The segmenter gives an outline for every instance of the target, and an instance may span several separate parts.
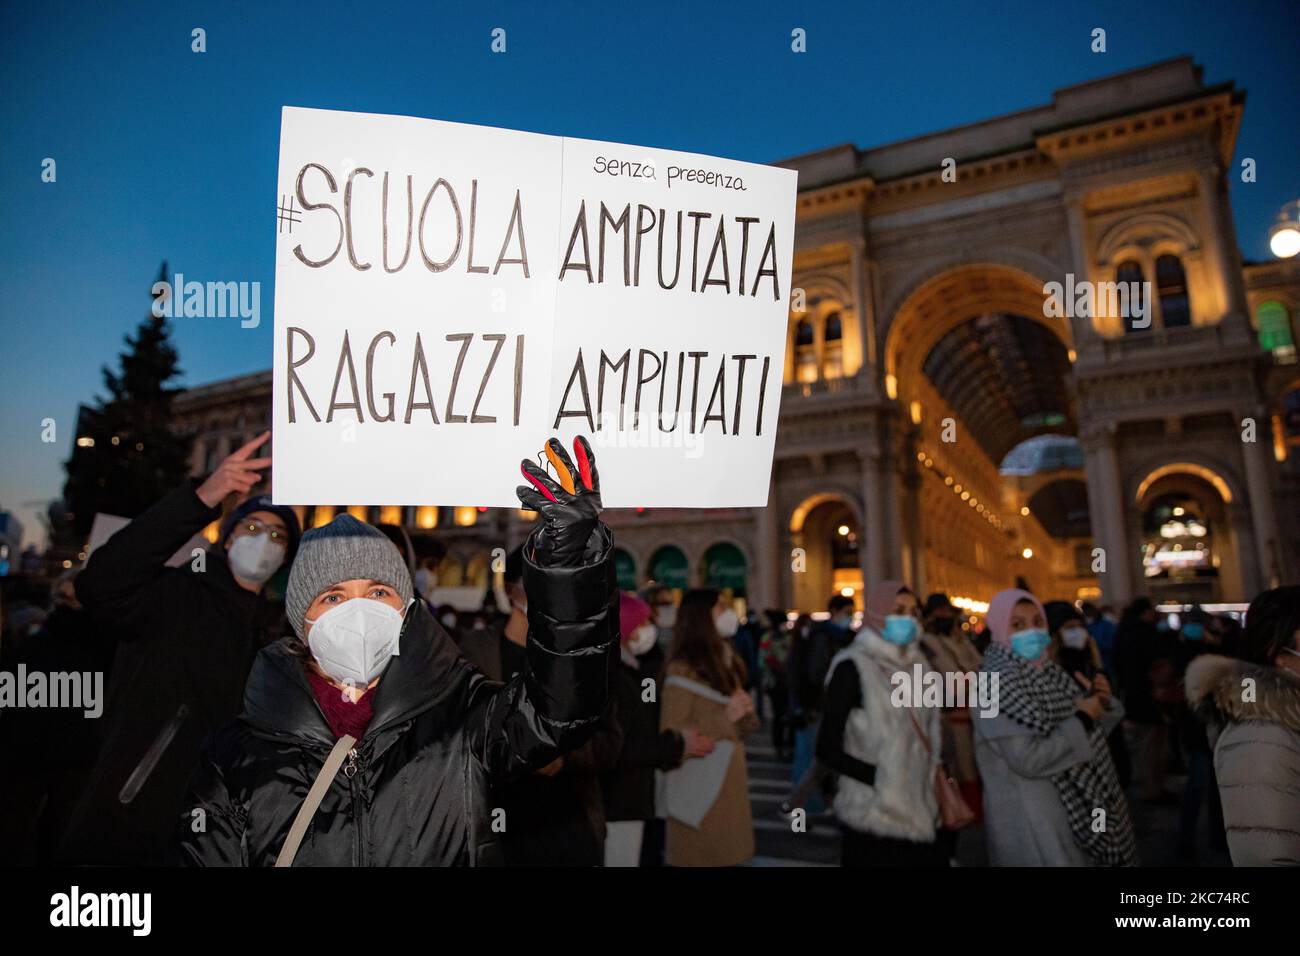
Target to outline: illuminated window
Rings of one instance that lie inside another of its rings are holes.
[[[333,518],[335,514],[335,510],[334,506],[322,506],[315,506],[312,523],[312,527],[318,528],[328,524]]]
[[[348,506],[347,513],[363,522],[369,522],[369,506]]]
[[[1124,284],[1135,293],[1128,298],[1128,307],[1126,315],[1121,316],[1126,333],[1142,330],[1133,328],[1133,321],[1140,318],[1144,312],[1143,287],[1144,278],[1141,265],[1137,262],[1132,260],[1128,260],[1117,266],[1115,282]]]
[[[833,312],[825,319],[824,334],[823,377],[830,379],[835,379],[843,376],[842,320],[840,312]]]
[[[1157,258],[1155,267],[1157,288],[1163,324],[1165,328],[1186,326],[1190,325],[1190,308],[1186,278],[1182,264],[1177,256],[1166,254]]]
[[[475,525],[478,519],[478,511],[476,506],[459,506],[454,509],[454,523],[458,526],[463,527],[467,527]]]
[[[1256,321],[1260,346],[1263,350],[1271,352],[1277,362],[1285,364],[1296,361],[1296,350],[1288,311],[1282,303],[1277,301],[1268,301],[1260,304],[1256,310]]]
[[[401,506],[395,505],[385,505],[380,508],[379,522],[385,524],[400,525],[402,522],[402,510]]]
[[[807,383],[817,381],[818,375],[814,328],[811,321],[805,318],[798,322],[795,333],[795,360],[796,366],[795,373],[797,382]]]
[[[438,524],[439,510],[437,506],[430,506],[426,505],[417,507],[416,512],[416,526],[422,529],[431,529],[436,528]]]

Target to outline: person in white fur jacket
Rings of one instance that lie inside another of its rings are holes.
[[[833,659],[827,682],[824,713],[817,743],[817,759],[840,775],[833,808],[843,831],[842,866],[945,866],[946,856],[936,839],[938,811],[934,782],[941,746],[940,709],[893,705],[893,675],[902,672],[911,682],[916,666],[929,670],[918,640],[921,633],[918,598],[899,581],[885,581],[869,590],[864,609],[864,625],[850,644]]]

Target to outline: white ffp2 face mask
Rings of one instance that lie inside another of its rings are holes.
[[[657,637],[657,630],[653,623],[647,622],[634,630],[628,638],[626,644],[628,650],[632,655],[639,657],[645,654],[655,645]]]
[[[314,620],[305,619],[311,626],[307,636],[309,648],[321,670],[328,676],[345,685],[364,688],[384,671],[391,657],[397,654],[403,619],[402,614],[383,602],[366,598],[355,598],[329,609]]]
[[[731,638],[738,632],[739,626],[739,617],[733,609],[727,608],[720,613],[715,620],[715,625],[718,632],[723,638]]]
[[[268,534],[261,533],[254,535],[245,535],[236,539],[231,543],[228,554],[229,564],[234,575],[240,579],[260,585],[271,578],[283,563],[287,549],[281,544],[272,542]]]

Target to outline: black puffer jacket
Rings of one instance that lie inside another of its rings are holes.
[[[175,826],[204,737],[235,719],[254,657],[267,640],[285,634],[283,606],[238,586],[218,549],[207,553],[204,565],[165,566],[174,553],[221,514],[197,498],[195,481],[188,481],[122,529],[94,553],[75,583],[76,595],[106,642],[119,635],[101,728],[102,748],[58,854],[61,863],[100,865],[176,865]]]
[[[501,863],[500,834],[494,833],[490,786],[541,767],[583,743],[607,711],[611,657],[618,647],[618,607],[609,531],[601,525],[602,549],[596,562],[577,568],[544,569],[525,559],[524,580],[529,605],[528,668],[505,685],[491,681],[461,656],[454,642],[419,602],[408,611],[398,650],[374,691],[373,718],[355,750],[355,772],[335,775],[294,860],[294,866],[488,865]],[[182,856],[191,865],[273,866],[298,810],[335,741],[305,677],[301,659],[289,653],[287,639],[262,651],[250,676],[241,719],[211,739],[194,782],[191,800],[181,818]]]

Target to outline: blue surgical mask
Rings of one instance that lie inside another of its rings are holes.
[[[1182,626],[1182,636],[1189,640],[1198,641],[1204,637],[1204,626],[1199,623],[1188,623]]]
[[[887,615],[881,635],[886,641],[900,646],[908,644],[916,639],[918,628],[917,620],[909,615]]]
[[[1050,642],[1050,637],[1045,629],[1034,628],[1017,632],[1011,635],[1010,642],[1012,653],[1016,656],[1028,661],[1036,661],[1042,656]]]

